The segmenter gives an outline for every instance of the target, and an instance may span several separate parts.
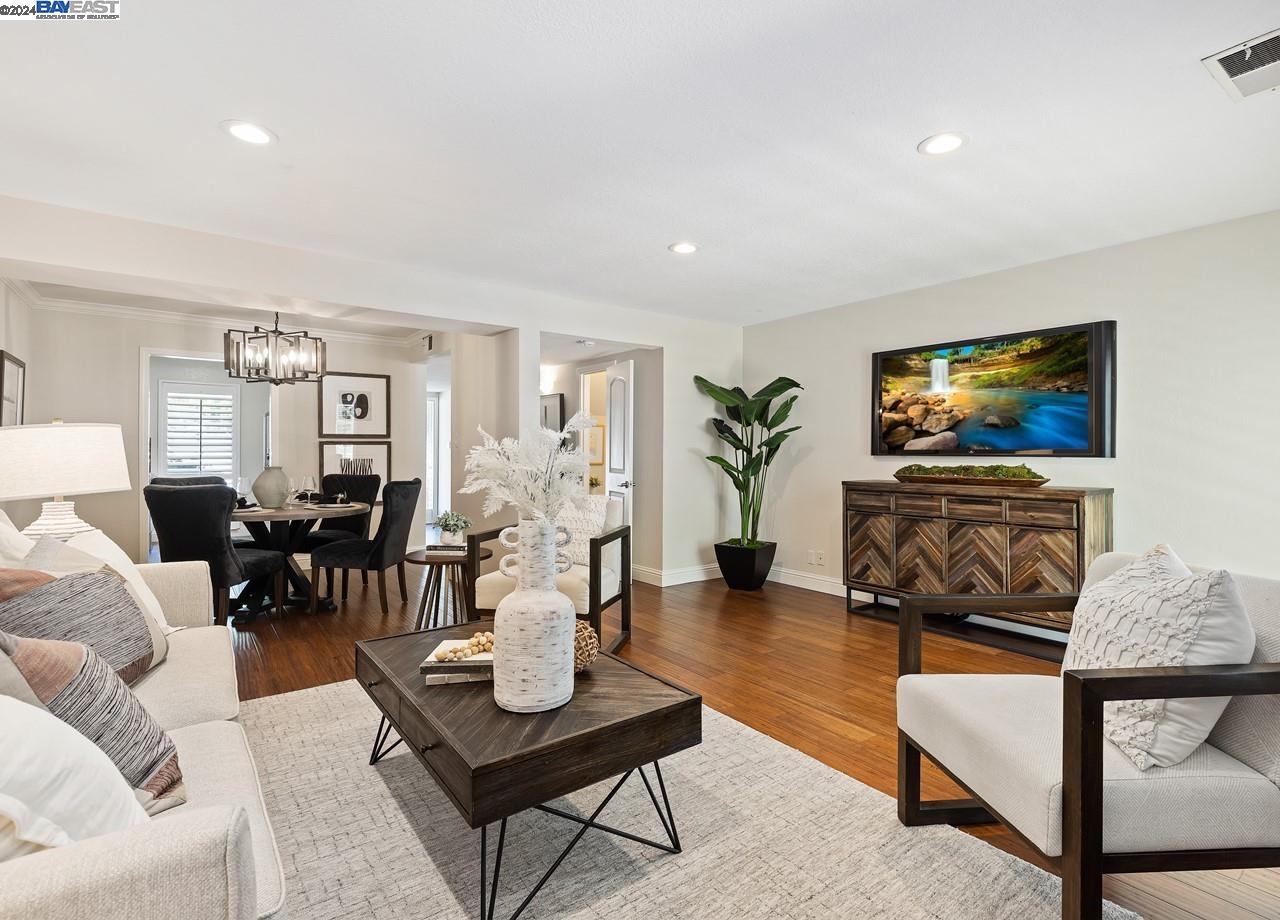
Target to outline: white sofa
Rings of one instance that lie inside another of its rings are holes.
[[[186,627],[169,635],[168,657],[133,686],[134,694],[169,733],[177,748],[189,800],[135,828],[0,863],[0,917],[33,920],[248,920],[286,916],[283,873],[246,736],[237,721],[239,704],[230,629],[212,625],[213,600],[207,568],[202,561],[139,566],[171,625]]]

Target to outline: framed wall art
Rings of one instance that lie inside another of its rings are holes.
[[[320,439],[388,439],[390,435],[390,375],[337,372],[329,372],[319,381],[318,400],[318,435]]]
[[[23,425],[25,420],[25,380],[26,364],[7,351],[0,350],[0,426]]]

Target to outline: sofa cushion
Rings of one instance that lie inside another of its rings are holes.
[[[247,811],[254,860],[258,918],[283,917],[285,894],[283,871],[259,785],[256,768],[242,728],[236,722],[214,721],[176,729],[171,734],[184,764],[188,765],[186,773],[188,804],[161,815],[158,820],[162,821],[173,815],[180,815],[194,809],[220,805],[239,806]]]
[[[0,862],[35,852],[143,824],[149,819],[115,765],[97,746],[48,711],[8,696],[0,696],[0,743],[6,755],[0,758]]]
[[[77,642],[89,645],[130,685],[148,669],[162,661],[167,651],[167,640],[161,625],[148,614],[127,581],[99,558],[46,536],[39,541],[16,567],[8,560],[0,561],[0,629],[24,637]]]
[[[1076,607],[1063,669],[1185,666],[1246,663],[1254,652],[1255,636],[1233,577],[1223,569],[1195,576],[1167,546],[1160,545],[1082,592]],[[1105,710],[1105,733],[1139,768],[1174,765],[1193,752],[1209,735],[1230,701],[1228,697],[1108,701]]]
[[[556,524],[568,531],[570,539],[563,551],[575,565],[589,566],[590,540],[603,532],[607,513],[608,497],[603,495],[587,496],[582,507],[567,505],[556,518]]]
[[[129,555],[102,531],[96,529],[77,534],[66,541],[66,545],[91,555],[100,560],[123,578],[145,613],[159,625],[161,632],[167,635],[175,630],[166,620],[161,604]]]
[[[1062,686],[1060,678],[1047,676],[930,674],[901,676],[897,685],[898,726],[1049,857],[1061,855],[1062,763]],[[1104,744],[1104,852],[1121,852],[1280,846],[1280,790],[1256,771],[1206,743],[1177,765],[1140,770],[1110,742]]]
[[[166,661],[143,676],[132,688],[135,695],[163,728],[171,730],[203,722],[235,719],[240,709],[230,629],[220,626],[183,628],[169,636],[170,650]]]
[[[590,572],[588,567],[574,564],[568,571],[556,575],[556,589],[573,600],[576,615],[586,616],[589,610]],[[495,609],[500,600],[515,590],[516,580],[499,572],[493,572],[480,576],[476,581],[476,607],[483,610]],[[608,600],[619,591],[619,579],[615,570],[602,567],[601,601]]]
[[[185,802],[182,772],[172,741],[136,699],[118,675],[91,647],[78,643],[16,637],[0,631],[0,654],[8,659],[43,707],[98,746],[115,764],[148,814],[155,814]]]

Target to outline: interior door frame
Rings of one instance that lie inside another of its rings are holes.
[[[146,507],[143,489],[150,477],[151,450],[150,411],[150,394],[152,382],[150,360],[155,357],[217,361],[223,361],[225,355],[220,351],[205,351],[147,346],[141,346],[139,350],[139,391],[136,464],[137,483],[136,494],[138,510],[138,552],[134,562],[146,562],[150,545],[149,532],[149,514]],[[279,453],[279,423],[278,388],[264,383],[265,386],[271,386],[269,403],[270,425],[270,443],[273,454]]]

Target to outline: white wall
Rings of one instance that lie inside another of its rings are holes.
[[[706,424],[709,408],[693,387],[693,374],[732,381],[741,375],[742,330],[730,325],[621,307],[612,304],[404,265],[378,262],[271,245],[0,196],[0,275],[171,297],[175,286],[215,289],[230,302],[262,302],[264,296],[286,300],[290,298],[514,327],[527,337],[518,349],[516,417],[537,418],[537,334],[549,332],[663,347],[663,422],[662,560],[664,576],[674,580],[710,576],[714,571],[713,543],[730,531],[733,505],[717,472],[702,458],[714,442]],[[463,429],[455,417],[454,431]]]
[[[1188,561],[1280,577],[1280,535],[1273,521],[1280,497],[1280,426],[1274,424],[1275,353],[1280,346],[1280,211],[1266,214],[835,308],[747,328],[743,340],[748,390],[784,373],[806,385],[792,419],[802,425],[776,461],[762,532],[779,543],[778,577],[793,573],[807,586],[837,589],[841,578],[840,482],[847,479],[886,478],[910,459],[870,456],[870,355],[876,351],[1104,319],[1118,319],[1117,457],[1113,459],[1031,458],[1026,462],[1059,485],[1114,487],[1116,548],[1139,552],[1158,542],[1168,542]],[[826,550],[826,568],[805,564],[808,548]]]
[[[0,349],[10,353],[26,364],[26,386],[29,392],[37,366],[32,354],[31,329],[31,305],[0,278]],[[0,502],[0,510],[17,520],[28,512],[31,503]],[[31,401],[27,397],[25,404],[27,424],[47,420],[31,413]],[[28,521],[24,518],[19,526],[24,526]]]

